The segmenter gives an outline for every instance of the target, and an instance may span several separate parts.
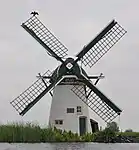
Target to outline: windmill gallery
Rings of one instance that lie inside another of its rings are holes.
[[[62,63],[52,72],[48,71],[41,75],[40,73],[38,76],[38,80],[35,82],[26,90],[10,103],[18,112],[22,116],[36,104],[45,94],[50,93],[52,100],[49,121],[49,125],[60,129],[69,131],[70,130],[75,133],[82,135],[87,132],[95,132],[98,128],[98,122],[89,117],[89,108],[94,111],[97,115],[107,123],[110,122],[118,116],[122,111],[108,98],[96,87],[96,85],[100,79],[104,77],[101,73],[99,76],[89,76],[85,71],[79,64],[81,61],[83,65],[91,67],[105,54],[109,51],[112,46],[117,43],[126,32],[114,19],[88,44],[77,54],[75,59],[67,57],[66,58],[68,49],[43,25],[36,15],[34,15],[21,25],[29,34],[43,46],[48,54],[53,57]],[[71,122],[68,120],[75,120]],[[91,81],[95,79],[95,82]]]

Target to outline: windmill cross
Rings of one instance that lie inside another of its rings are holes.
[[[98,82],[101,77],[103,77],[102,73],[101,75],[96,77],[89,77],[81,66],[77,65],[79,61],[82,61],[83,65],[91,67],[95,65],[101,57],[108,52],[113,45],[117,43],[126,32],[114,19],[91,41],[76,55],[76,59],[68,58],[64,59],[67,55],[68,49],[48,30],[36,16],[39,13],[33,12],[31,13],[33,16],[21,25],[33,38],[41,44],[49,55],[53,57],[57,60],[61,62],[61,65],[56,68],[52,73],[48,71],[44,74],[38,76],[38,80],[32,84],[29,88],[12,101],[11,102],[12,106],[18,111],[20,115],[23,115],[39,101],[45,94],[49,92],[52,94],[51,91],[67,77],[65,76],[75,76],[74,81],[75,83],[82,82],[84,85],[84,87],[81,87],[74,85],[71,90],[89,107],[97,114],[106,122],[110,122],[115,118],[123,111],[119,108],[107,97],[95,86]],[[83,89],[85,89],[86,96],[87,100],[84,98]],[[93,85],[91,78],[97,79]]]

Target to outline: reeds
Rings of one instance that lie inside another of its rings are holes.
[[[55,128],[41,128],[38,124],[28,123],[9,123],[5,125],[0,125],[0,142],[19,143],[32,143],[51,142],[110,142],[112,138],[113,139],[117,139],[117,136],[131,137],[136,138],[139,142],[139,132],[117,132],[110,130],[112,129],[105,128],[104,130],[94,133],[88,133],[82,136],[80,136],[76,133],[72,133],[70,130],[69,132],[60,130]]]
[[[24,124],[22,123],[11,123],[13,124],[1,125],[0,126],[0,142],[40,142],[41,132],[40,126],[36,125],[29,123]]]
[[[92,134],[87,134],[83,136],[82,137],[75,133],[72,133],[70,130],[69,132],[58,130],[60,129],[52,128],[40,128],[40,126],[36,124],[30,123],[25,123],[27,124],[21,123],[9,123],[11,124],[4,125],[0,125],[0,142],[8,142],[13,143],[17,142],[28,143],[32,143],[49,142],[73,142],[86,141],[88,142],[92,140]]]

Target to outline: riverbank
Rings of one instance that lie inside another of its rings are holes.
[[[110,142],[114,143],[115,142],[119,142],[117,143],[124,142],[130,142],[139,143],[139,132],[114,132],[109,129],[105,129],[101,131],[91,134],[92,133],[88,133],[82,136],[79,136],[78,134],[70,132],[62,131],[58,129],[54,128],[42,128],[38,125],[30,123],[22,124],[24,123],[11,123],[13,124],[1,125],[0,126],[0,142],[19,143],[32,143],[51,142],[102,142],[100,143],[106,142],[104,143]]]

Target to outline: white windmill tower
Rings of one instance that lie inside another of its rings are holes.
[[[70,130],[73,132],[79,133],[81,135],[87,132],[91,132],[95,130],[98,126],[97,122],[92,120],[89,115],[89,107],[99,116],[106,122],[110,122],[120,114],[121,110],[109,99],[95,86],[100,78],[103,77],[102,74],[99,76],[88,76],[82,67],[77,64],[80,60],[85,66],[87,65],[91,67],[121,38],[126,32],[114,19],[104,28],[100,34],[99,34],[76,55],[76,59],[70,58],[63,59],[67,54],[68,49],[42,24],[38,18],[34,15],[21,25],[26,31],[44,47],[49,55],[61,62],[61,65],[59,66],[51,73],[48,71],[42,75],[37,76],[39,79],[35,82],[26,90],[15,99],[11,103],[14,108],[18,111],[20,115],[23,115],[39,101],[45,94],[49,92],[52,97],[52,101],[50,115],[49,124],[63,130]],[[91,79],[96,79],[95,83],[92,82]]]

